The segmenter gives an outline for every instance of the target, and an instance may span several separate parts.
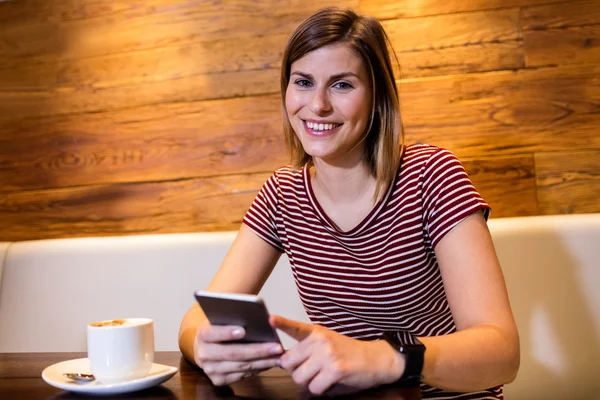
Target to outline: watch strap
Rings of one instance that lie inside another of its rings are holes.
[[[405,368],[403,374],[396,383],[396,385],[407,387],[418,387],[421,383],[424,358],[425,346],[412,335],[408,338],[402,338],[406,340],[400,341],[396,332],[385,332],[382,338],[388,342],[391,346],[405,357]]]

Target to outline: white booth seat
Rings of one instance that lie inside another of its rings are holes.
[[[521,345],[521,366],[517,380],[505,389],[506,399],[600,399],[600,214],[580,214],[576,215],[491,219],[489,225],[506,280],[511,304],[519,330]]]
[[[0,289],[2,286],[2,281],[4,265],[6,254],[11,243],[7,242],[0,242]]]
[[[155,319],[155,350],[178,350],[177,342],[179,325],[185,313],[194,302],[193,291],[207,287],[235,237],[235,232],[170,234],[156,235],[46,240],[15,243],[9,249],[5,264],[4,278],[0,293],[0,352],[86,351],[86,325],[93,321],[116,318],[146,317]],[[261,292],[271,313],[280,313],[304,321],[308,319],[299,300],[287,258],[282,257]],[[287,337],[284,344],[292,344]]]
[[[155,320],[156,350],[176,350],[179,324],[185,312],[194,302],[193,291],[207,287],[235,236],[235,232],[226,232],[48,240],[14,243],[8,249],[4,262],[4,276],[0,288],[0,352],[85,351],[85,325],[92,321],[112,318],[149,317]],[[600,225],[600,214],[577,215],[491,219],[489,225],[504,273],[521,340],[521,367],[517,380],[505,388],[506,399],[597,399],[600,392],[600,301]],[[300,303],[288,262],[284,255],[261,292],[270,312],[303,321],[308,319]],[[294,340],[283,336],[284,346],[290,346]]]

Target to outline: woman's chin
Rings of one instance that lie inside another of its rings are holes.
[[[331,153],[331,151],[320,146],[309,146],[311,145],[305,146],[303,144],[304,151],[309,155],[314,158],[324,158],[328,157]]]
[[[314,159],[319,159],[325,161],[335,158],[331,153],[332,152],[322,151],[305,150],[305,152],[309,155]]]

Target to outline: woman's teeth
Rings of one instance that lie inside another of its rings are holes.
[[[330,130],[340,125],[341,124],[319,124],[307,121],[306,120],[307,127],[311,129],[319,131]]]

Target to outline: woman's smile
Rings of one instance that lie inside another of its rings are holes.
[[[304,120],[303,123],[305,131],[310,135],[318,137],[324,137],[332,135],[338,132],[342,125],[343,124],[318,121],[308,121]]]

